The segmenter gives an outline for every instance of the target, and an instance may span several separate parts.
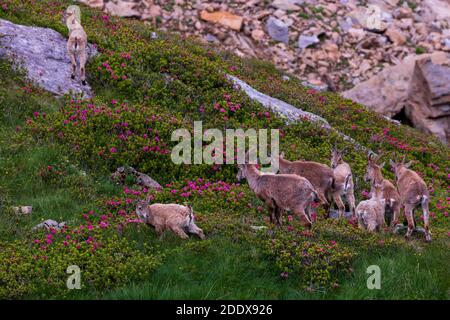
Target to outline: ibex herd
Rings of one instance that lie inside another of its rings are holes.
[[[282,215],[284,211],[289,211],[300,218],[307,228],[311,228],[313,223],[311,216],[313,203],[320,203],[328,214],[333,202],[337,205],[339,212],[339,217],[344,217],[345,207],[342,196],[346,198],[353,218],[357,219],[360,228],[373,232],[382,230],[386,225],[386,219],[392,228],[398,223],[402,205],[408,224],[408,230],[405,237],[410,237],[414,229],[414,209],[420,205],[423,211],[426,241],[431,241],[431,234],[429,230],[429,194],[426,184],[418,174],[408,168],[411,163],[405,163],[405,158],[397,164],[391,160],[391,165],[395,173],[397,187],[390,181],[384,178],[381,171],[385,163],[378,164],[381,157],[369,152],[367,166],[364,180],[371,183],[371,198],[361,202],[355,207],[353,176],[350,166],[343,160],[344,150],[339,150],[335,147],[332,151],[331,158],[331,167],[320,163],[309,161],[287,161],[282,154],[276,158],[272,157],[272,162],[279,160],[279,174],[261,172],[255,164],[249,162],[247,152],[245,164],[238,164],[238,180],[246,178],[250,188],[268,207],[270,221],[278,226],[282,225]],[[187,239],[189,233],[205,238],[203,231],[195,224],[193,211],[192,207],[175,204],[154,204],[150,205],[148,201],[139,201],[135,211],[144,222],[154,227],[157,233],[161,235],[164,230],[169,229],[183,239]]]
[[[410,163],[405,164],[405,157],[402,162],[396,163],[391,160],[391,165],[395,173],[397,187],[390,181],[382,176],[381,170],[384,164],[379,164],[380,156],[376,157],[374,153],[369,153],[365,177],[365,181],[371,183],[371,198],[360,203],[355,207],[354,185],[352,172],[350,166],[342,159],[346,150],[339,150],[334,146],[331,156],[331,168],[325,164],[309,161],[289,161],[285,159],[283,153],[274,160],[278,160],[280,174],[264,174],[259,171],[254,164],[239,165],[238,180],[245,177],[258,198],[267,204],[270,216],[270,220],[278,225],[282,223],[281,215],[283,211],[290,211],[304,220],[306,227],[312,227],[311,207],[314,202],[320,203],[328,214],[333,202],[337,205],[340,217],[344,217],[345,207],[342,197],[346,199],[353,218],[357,219],[359,227],[370,232],[381,230],[386,224],[386,218],[392,229],[397,222],[403,205],[408,224],[407,239],[411,236],[414,229],[414,209],[418,206],[422,206],[426,240],[431,242],[431,234],[429,230],[429,193],[426,185],[422,178],[415,172],[409,169]]]

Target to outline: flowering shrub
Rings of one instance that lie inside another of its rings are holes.
[[[63,241],[61,236],[58,240],[50,233],[45,236],[46,241],[36,239],[31,247],[24,241],[2,242],[0,256],[0,299],[22,298],[33,295],[41,298],[56,297],[69,297],[77,290],[67,290],[66,281],[69,276],[65,270],[71,265],[78,265],[81,270],[81,276],[82,290],[94,290],[99,291],[112,288],[119,285],[125,284],[133,280],[145,279],[161,262],[161,256],[150,253],[151,248],[147,248],[146,252],[141,252],[134,248],[134,244],[126,239],[115,236],[96,239],[96,251],[91,250],[94,246],[87,241],[75,243],[72,239]]]
[[[323,241],[315,242],[308,240],[307,237],[299,237],[292,231],[287,233],[277,233],[273,239],[266,241],[266,253],[270,258],[274,260],[281,273],[282,277],[286,277],[291,273],[296,273],[301,275],[305,285],[317,288],[327,288],[335,286],[337,282],[336,278],[340,271],[347,270],[351,265],[352,260],[356,254],[354,250],[335,241],[331,241],[327,242]]]

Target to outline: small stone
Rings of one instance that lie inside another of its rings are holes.
[[[444,41],[443,41],[446,48],[449,49],[450,49],[450,39],[444,39]]]
[[[320,41],[317,36],[309,36],[301,35],[298,40],[298,47],[302,49],[306,48],[310,46],[320,42]]]
[[[386,31],[386,35],[394,44],[398,46],[402,45],[406,42],[406,38],[404,34],[400,31],[397,29],[393,27],[391,27]]]
[[[275,40],[288,44],[289,38],[289,27],[282,21],[273,17],[270,17],[267,22],[267,30],[269,35]]]
[[[400,7],[395,10],[393,14],[394,18],[399,19],[411,18],[412,16],[412,10],[408,7]]]
[[[299,4],[301,4],[305,1],[303,0],[275,0],[274,2],[273,0],[272,6],[278,9],[279,9],[287,11],[297,11],[301,9],[299,6]]]
[[[260,41],[264,38],[265,34],[266,33],[262,30],[260,29],[256,29],[251,32],[251,37],[256,41]]]
[[[66,222],[62,222],[58,223],[57,221],[50,219],[49,219],[35,226],[32,230],[35,231],[44,228],[48,231],[51,229],[61,230],[66,224]]]
[[[397,4],[398,4],[400,0],[384,0],[386,3],[392,6],[397,6]]]
[[[339,23],[339,25],[343,32],[347,32],[352,28],[353,24],[352,19],[350,18],[346,18],[348,19],[342,20]]]
[[[200,14],[200,18],[203,20],[214,23],[218,23],[225,26],[237,31],[241,29],[243,21],[243,17],[236,15],[226,11],[218,11],[211,13],[205,10],[203,10]]]
[[[211,34],[207,34],[205,37],[205,40],[209,42],[211,42],[218,43],[219,41],[215,36]]]
[[[16,207],[13,207],[13,210],[16,214],[21,215],[30,215],[32,212],[32,206],[20,206]]]
[[[350,28],[348,31],[350,35],[359,41],[360,41],[366,36],[366,32],[363,30],[362,29]]]

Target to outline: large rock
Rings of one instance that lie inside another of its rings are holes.
[[[14,24],[6,20],[0,19],[0,56],[10,58],[21,65],[27,72],[28,78],[48,91],[58,95],[69,93],[83,94],[84,97],[88,98],[92,96],[92,90],[88,84],[83,86],[78,79],[74,80],[71,79],[71,64],[66,49],[67,40],[59,33],[49,28],[32,27]],[[87,51],[89,58],[96,54],[96,50],[89,44]]]
[[[405,109],[406,114],[414,124],[418,128],[423,131],[435,135],[442,141],[446,143],[450,143],[450,59],[442,63],[434,63],[431,58],[425,58],[417,61],[415,65],[406,108]]]
[[[377,75],[347,91],[343,92],[343,96],[358,102],[379,113],[391,118],[403,111],[415,127],[426,133],[431,133],[435,135],[443,142],[448,144],[449,140],[450,78],[449,55],[443,52],[429,54],[408,56],[404,61],[395,66],[386,68]]]

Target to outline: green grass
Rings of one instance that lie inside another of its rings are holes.
[[[165,261],[164,266],[157,270],[150,279],[142,283],[135,283],[104,293],[82,293],[78,298],[85,299],[99,298],[106,299],[273,299],[391,299],[449,299],[449,289],[450,281],[446,275],[446,265],[450,255],[441,246],[431,246],[426,253],[419,254],[409,249],[389,250],[382,255],[376,254],[364,254],[355,261],[353,274],[342,277],[343,286],[333,291],[325,291],[319,290],[311,292],[298,289],[299,278],[295,276],[285,279],[281,279],[271,263],[266,260],[252,247],[234,244],[228,240],[220,237],[214,237],[206,250],[199,252],[189,250],[181,250],[171,254]],[[368,290],[366,281],[370,275],[365,272],[370,265],[378,265],[381,270],[381,289]]]
[[[448,149],[434,139],[404,126],[397,127],[359,105],[333,94],[311,93],[294,79],[283,82],[282,74],[271,65],[260,61],[239,59],[227,53],[216,52],[193,41],[184,41],[169,34],[161,34],[158,41],[148,41],[151,29],[139,22],[112,18],[106,22],[96,19],[98,11],[82,7],[90,39],[104,49],[111,50],[111,55],[102,54],[89,64],[89,80],[97,94],[93,102],[97,106],[110,106],[113,99],[142,108],[140,113],[122,113],[135,131],[141,130],[142,116],[145,112],[181,119],[178,125],[163,120],[159,131],[163,139],[179,125],[188,125],[194,120],[203,120],[208,127],[229,128],[281,128],[284,133],[280,148],[291,158],[302,158],[327,163],[333,142],[345,145],[338,137],[307,123],[288,126],[271,114],[269,120],[251,115],[265,110],[242,94],[234,91],[223,75],[224,70],[238,76],[263,92],[325,117],[334,127],[371,149],[406,152],[434,190],[430,206],[437,217],[432,219],[431,226],[435,241],[426,245],[420,235],[408,243],[402,237],[388,234],[370,236],[359,232],[344,222],[319,220],[310,237],[299,234],[305,230],[295,222],[288,225],[295,231],[277,230],[274,236],[259,235],[249,229],[249,225],[266,225],[266,213],[258,209],[261,204],[245,184],[233,187],[233,194],[216,191],[186,199],[170,194],[170,187],[155,196],[155,201],[180,203],[187,201],[194,205],[199,224],[205,231],[208,239],[205,243],[195,239],[182,241],[167,233],[161,241],[148,226],[129,226],[120,237],[144,255],[156,255],[163,262],[147,276],[134,271],[137,280],[127,280],[125,270],[110,284],[89,286],[67,295],[46,288],[45,261],[37,266],[37,286],[18,293],[18,298],[129,299],[449,299],[449,278],[447,272],[450,255],[448,235],[449,221],[444,215],[448,186]],[[117,213],[117,209],[105,207],[104,200],[131,198],[132,202],[142,196],[123,196],[122,187],[110,181],[109,175],[118,165],[131,164],[164,182],[173,182],[176,189],[185,180],[199,177],[209,181],[235,182],[236,168],[228,165],[216,172],[208,166],[175,167],[166,158],[150,155],[143,158],[139,144],[119,144],[124,150],[114,158],[105,160],[92,151],[116,146],[114,129],[109,118],[96,120],[96,131],[60,125],[74,106],[69,103],[67,97],[56,99],[24,80],[23,72],[12,71],[9,62],[0,59],[0,242],[18,245],[17,250],[31,248],[33,239],[46,236],[30,232],[31,227],[45,219],[65,220],[73,227],[86,222],[81,215],[92,209],[100,214]],[[65,28],[59,22],[58,11],[71,1],[34,2],[9,0],[7,5],[17,7],[16,11],[0,11],[0,17],[21,23],[50,27],[66,34]],[[350,258],[341,256],[345,250],[323,256],[311,249],[311,261],[302,261],[295,248],[309,242],[326,249],[331,240],[355,255]],[[223,94],[231,95],[231,102],[243,105],[243,112],[231,115],[227,122],[211,111],[199,115],[198,106],[211,107],[214,102],[226,104]],[[379,265],[382,273],[381,290],[368,290],[366,268],[371,265]],[[352,149],[347,158],[357,178],[364,174],[366,155]],[[62,250],[62,255],[50,256],[63,271],[54,271],[61,281],[49,288],[64,288],[64,267],[74,256]],[[312,279],[326,275],[319,262],[337,259],[341,266],[330,269],[332,275],[325,285],[312,284]],[[130,77],[126,80],[115,82],[96,70],[107,60],[117,73],[124,72]],[[33,214],[29,217],[15,217],[10,207],[16,205],[33,205]],[[281,260],[268,249],[273,239],[289,250]],[[121,62],[118,52],[132,52],[132,58],[125,71],[117,67]],[[19,279],[26,276],[23,262],[9,272]],[[60,169],[61,176],[42,175],[48,165]],[[111,256],[91,257],[92,261],[109,262],[118,252],[112,252]],[[58,139],[51,129],[57,127],[72,140]],[[360,200],[362,191],[368,187],[359,179],[356,197]],[[115,230],[99,231],[102,237],[109,238],[117,234]],[[392,136],[410,147],[407,152],[393,142]],[[103,279],[105,270],[95,270],[93,280]],[[34,111],[45,112],[48,118],[34,118]],[[381,143],[371,138],[384,134],[387,138]],[[78,142],[85,153],[74,151],[73,145]],[[289,268],[289,278],[283,279],[279,274]],[[132,216],[133,204],[122,207]],[[166,83],[163,73],[173,77],[172,83]],[[0,270],[0,279],[12,280]],[[234,196],[242,192],[243,197],[235,201]],[[150,245],[150,253],[144,250],[146,244]],[[110,32],[112,24],[119,32]],[[33,125],[27,125],[27,119],[33,119]],[[392,174],[386,169],[385,174],[392,179]]]
[[[396,250],[392,252],[387,252],[382,255],[367,255],[357,260],[354,266],[355,274],[351,281],[344,282],[342,287],[337,294],[335,298],[342,299],[391,299],[395,300],[402,299],[449,299],[450,280],[446,273],[445,268],[450,257],[448,253],[448,248],[437,246],[430,246],[422,249],[420,254],[411,250]],[[368,290],[366,284],[367,278],[371,275],[366,273],[366,268],[371,265],[378,265],[381,270],[381,290]]]

